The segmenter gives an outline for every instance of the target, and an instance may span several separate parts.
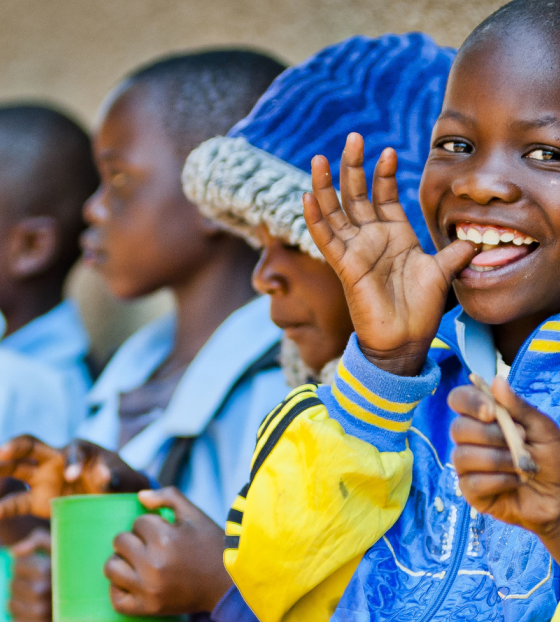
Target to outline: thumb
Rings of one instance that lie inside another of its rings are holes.
[[[11,552],[17,557],[23,557],[38,552],[51,553],[51,538],[50,533],[47,529],[41,528],[37,528],[31,532],[31,534],[23,540],[19,542],[11,548]]]
[[[143,490],[138,493],[138,497],[140,501],[147,509],[152,510],[167,508],[173,510],[176,520],[192,520],[202,513],[197,507],[193,504],[175,487],[167,487],[159,490]]]
[[[450,284],[459,272],[467,266],[477,253],[477,249],[471,242],[460,240],[456,240],[437,253],[434,257],[447,281]]]

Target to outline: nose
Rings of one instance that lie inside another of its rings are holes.
[[[511,173],[512,167],[508,167],[507,172],[504,160],[506,156],[488,158],[481,162],[479,158],[474,157],[470,158],[470,167],[454,179],[451,188],[455,196],[472,200],[481,205],[486,205],[496,201],[507,203],[513,203],[521,197],[521,188],[511,180]]]
[[[109,212],[103,200],[102,186],[100,186],[96,192],[84,203],[83,214],[84,220],[90,225],[99,225],[105,222],[108,218]]]
[[[263,248],[259,259],[253,271],[252,278],[252,283],[255,290],[262,294],[273,295],[287,292],[288,286],[288,281],[286,273],[282,270],[281,247],[272,246]]]

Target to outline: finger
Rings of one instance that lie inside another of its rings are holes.
[[[16,461],[25,458],[31,458],[39,463],[46,460],[50,459],[55,456],[60,455],[60,451],[44,443],[35,437],[28,435],[23,435],[10,440],[0,447],[0,462],[9,461]]]
[[[510,473],[515,473],[515,467],[510,453],[508,449],[502,448],[486,447],[478,445],[461,445],[454,449],[452,456],[453,464],[459,476],[470,473],[495,473],[499,472]]]
[[[26,492],[15,493],[7,496],[0,499],[0,519],[10,518],[16,516],[26,515],[31,514],[32,504],[32,496],[30,491],[24,491]],[[49,516],[41,516],[44,518],[49,518]]]
[[[49,575],[36,578],[32,576],[31,580],[18,577],[13,580],[11,584],[11,593],[13,598],[17,600],[38,600],[50,598],[51,592],[51,578],[49,573]]]
[[[36,602],[32,602],[27,598],[12,598],[9,603],[9,608],[13,622],[46,622],[51,620],[51,603],[50,599],[46,597]]]
[[[449,394],[447,401],[450,408],[459,414],[477,419],[485,423],[489,423],[495,421],[495,405],[492,400],[479,389],[471,385],[464,385],[453,389]]]
[[[133,528],[134,533],[146,547],[150,545],[158,545],[168,540],[169,530],[173,528],[170,523],[160,516],[154,514],[150,514],[139,517],[134,523]]]
[[[104,566],[103,572],[105,577],[115,586],[122,590],[129,592],[139,591],[140,587],[140,581],[136,572],[127,562],[117,555],[112,555]]]
[[[173,510],[177,519],[191,520],[195,515],[202,512],[193,504],[175,487],[170,486],[159,490],[149,490],[141,491],[138,495],[139,500],[147,509],[152,510],[167,508]]]
[[[130,616],[142,615],[143,611],[141,606],[134,595],[127,591],[123,590],[112,584],[111,583],[110,592],[110,598],[113,608],[119,613]]]
[[[451,437],[456,444],[462,444],[483,445],[503,448],[507,448],[507,444],[504,437],[501,429],[497,423],[483,423],[477,420],[467,417],[460,416],[456,418],[452,423],[450,429]]]
[[[102,493],[107,491],[111,478],[111,472],[108,466],[105,464],[101,455],[101,449],[98,445],[82,439],[72,441],[65,451],[65,455],[66,465],[64,473],[65,480],[69,483],[78,484],[81,492],[88,494]]]
[[[13,565],[14,571],[14,578],[29,580],[50,580],[51,572],[51,563],[50,558],[46,555],[36,554],[32,554],[25,557],[16,558]]]
[[[304,216],[308,229],[312,238],[316,245],[327,260],[340,258],[345,251],[345,246],[343,241],[335,235],[329,223],[322,213],[318,202],[315,196],[310,193],[305,193],[303,196]]]
[[[373,198],[374,208],[378,218],[385,221],[402,222],[408,222],[406,215],[399,201],[398,189],[396,177],[397,165],[397,155],[394,149],[390,148],[385,148],[381,154],[375,168],[373,182]]]
[[[135,567],[135,562],[139,557],[143,557],[145,553],[145,549],[143,541],[136,535],[130,532],[122,532],[115,537],[113,541],[113,548],[115,552],[128,563],[131,567]]]
[[[38,552],[51,553],[51,538],[50,533],[47,529],[41,528],[36,528],[23,540],[14,545],[11,550],[14,556],[18,557],[25,556]]]
[[[471,261],[476,254],[476,248],[474,244],[470,242],[457,239],[437,253],[434,257],[449,286],[454,279]]]
[[[487,507],[491,498],[496,496],[513,492],[521,485],[517,475],[508,473],[470,473],[460,477],[459,482],[460,488],[468,503],[478,508],[484,503]]]
[[[348,135],[340,166],[340,184],[343,207],[351,223],[357,226],[378,220],[373,206],[368,197],[367,183],[363,167],[364,155],[364,141],[362,136],[356,132]]]
[[[323,156],[317,155],[312,160],[312,180],[313,194],[317,200],[322,214],[330,226],[334,234],[344,239],[346,239],[355,235],[355,228],[351,223],[341,206],[335,189],[333,185],[328,160]]]

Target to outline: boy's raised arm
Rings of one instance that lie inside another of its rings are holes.
[[[424,253],[399,201],[396,178],[397,156],[393,149],[384,150],[375,169],[372,201],[368,200],[367,185],[363,168],[363,137],[353,132],[348,137],[340,169],[342,207],[332,183],[329,165],[324,157],[316,156],[312,163],[313,193],[304,195],[305,219],[313,239],[342,282],[360,347],[367,359],[381,369],[401,376],[414,376],[420,373],[441,319],[450,285],[456,274],[469,263],[477,251],[471,242],[456,240],[433,257]]]

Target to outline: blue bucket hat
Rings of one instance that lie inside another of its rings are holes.
[[[322,258],[307,229],[303,216],[302,193],[311,190],[311,160],[316,153],[326,156],[331,165],[334,186],[339,189],[340,158],[349,132],[359,132],[365,139],[365,170],[367,178],[371,180],[375,165],[383,149],[390,146],[396,150],[399,158],[397,177],[401,202],[425,252],[435,252],[419,206],[418,191],[423,168],[429,152],[432,128],[441,110],[448,75],[456,50],[440,47],[428,36],[418,32],[401,35],[388,34],[374,39],[358,35],[325,49],[303,62],[283,72],[271,85],[248,116],[233,127],[226,137],[217,137],[200,144],[188,157],[183,173],[183,187],[188,198],[195,203],[203,214],[257,246],[253,228],[264,223],[273,235],[317,258]]]

